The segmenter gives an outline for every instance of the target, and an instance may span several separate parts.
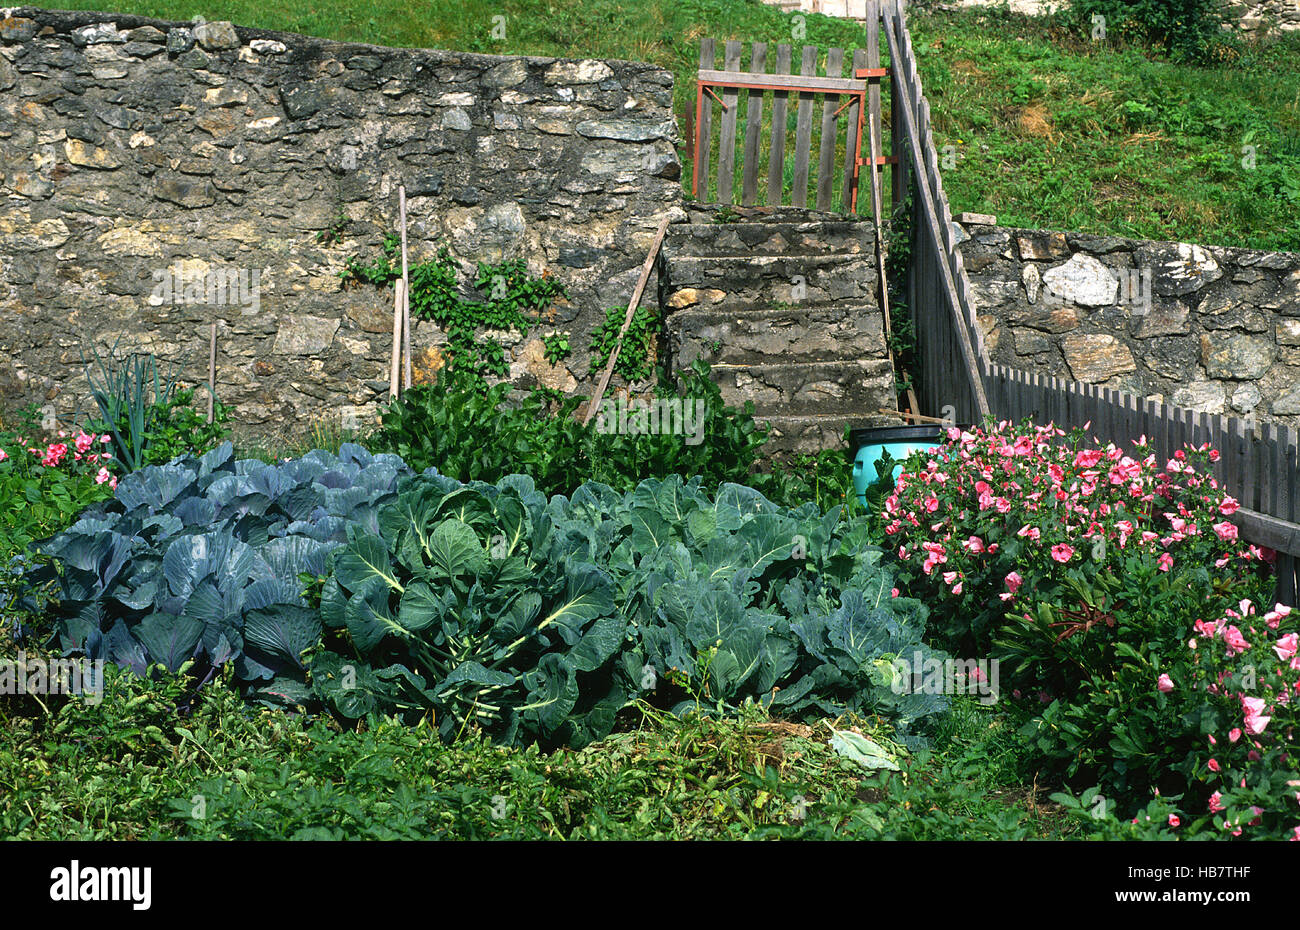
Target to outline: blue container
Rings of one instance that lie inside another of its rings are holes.
[[[881,460],[886,451],[897,461],[916,451],[928,451],[942,445],[945,427],[937,425],[917,425],[868,428],[858,428],[850,430],[850,444],[856,451],[852,472],[853,483],[858,496],[859,503],[869,510],[864,492],[877,480],[876,463]],[[893,478],[897,479],[902,467],[900,463],[893,471]]]

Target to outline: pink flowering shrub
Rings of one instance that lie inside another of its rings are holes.
[[[946,632],[951,648],[984,651],[1006,616],[1023,617],[1034,602],[1053,601],[1069,578],[1127,571],[1131,562],[1148,562],[1160,573],[1217,571],[1220,576],[1255,574],[1253,567],[1274,554],[1238,540],[1236,527],[1227,519],[1239,505],[1220,488],[1206,466],[1218,455],[1208,449],[1179,451],[1171,461],[1159,462],[1142,439],[1128,452],[1113,446],[1086,448],[1081,430],[1067,436],[1059,428],[1000,423],[990,431],[950,429],[947,442],[933,454],[909,457],[881,514],[883,529],[909,580],[950,606],[935,614],[949,618]]]
[[[958,655],[998,657],[1021,735],[1033,743],[1044,773],[1077,785],[1097,785],[1108,799],[1134,807],[1159,793],[1167,798],[1195,790],[1188,777],[1205,742],[1198,723],[1206,711],[1206,694],[1189,688],[1194,668],[1185,642],[1195,622],[1272,591],[1268,553],[1239,541],[1229,517],[1239,506],[1211,476],[1212,450],[1183,450],[1161,463],[1140,440],[1129,455],[1114,446],[1088,449],[1079,430],[1069,436],[1054,428],[1001,424],[989,431],[952,432],[938,453],[910,458],[883,508],[883,528],[902,567],[900,589],[930,602],[932,623],[946,636],[936,645]],[[1241,646],[1230,632],[1224,648]]]
[[[107,437],[79,430],[71,434],[61,431],[44,440],[37,440],[38,430],[32,410],[27,410],[15,427],[0,431],[0,565],[38,539],[49,536],[73,522],[77,513],[88,504],[111,497],[117,483],[117,463],[108,449]]]
[[[1215,620],[1197,621],[1185,645],[1190,658],[1190,675],[1186,685],[1203,702],[1204,710],[1198,717],[1202,749],[1194,756],[1190,777],[1202,790],[1188,799],[1185,815],[1207,821],[1209,829],[1251,838],[1300,839],[1300,750],[1295,741],[1300,732],[1300,612],[1278,604],[1266,611],[1245,599],[1222,611]]]

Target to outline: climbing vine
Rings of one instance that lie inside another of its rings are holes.
[[[447,247],[442,245],[432,259],[409,266],[411,316],[434,321],[448,336],[448,367],[468,374],[483,387],[487,376],[503,377],[510,372],[503,345],[492,338],[478,338],[481,329],[527,333],[554,301],[568,296],[562,283],[545,272],[540,278],[529,274],[525,262],[518,259],[495,264],[479,262],[473,284],[483,300],[469,300],[461,296],[458,270]],[[345,281],[388,286],[400,276],[400,238],[391,235],[385,239],[380,257],[368,263],[355,256],[348,258],[340,275]]]
[[[629,382],[645,380],[653,371],[651,348],[657,328],[655,314],[650,308],[643,306],[636,310],[624,338],[614,369],[617,374]],[[612,307],[607,310],[603,321],[592,333],[591,352],[592,373],[596,374],[606,365],[612,351],[619,340],[619,334],[626,316],[626,307]]]

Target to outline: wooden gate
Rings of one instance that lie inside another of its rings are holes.
[[[890,72],[880,67],[878,42],[853,52],[850,76],[844,77],[845,50],[827,49],[824,74],[818,75],[819,48],[803,46],[798,74],[792,73],[792,46],[776,45],[774,70],[769,74],[766,43],[751,44],[748,71],[741,71],[742,42],[726,41],[722,71],[715,69],[715,40],[701,41],[695,120],[693,194],[698,200],[754,206],[763,194],[765,206],[808,207],[810,180],[815,186],[815,208],[822,211],[857,212],[864,128],[876,145],[874,154],[877,164],[893,163],[896,159],[880,157],[880,79]],[[717,140],[716,178],[711,176],[715,102],[721,108]],[[813,165],[814,110],[821,97],[817,162]],[[766,190],[759,189],[760,168],[765,162]],[[794,157],[786,157],[788,144]]]

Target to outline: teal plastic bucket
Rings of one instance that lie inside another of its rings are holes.
[[[897,426],[854,429],[850,431],[850,444],[856,451],[852,471],[852,478],[859,502],[865,508],[869,509],[865,496],[866,489],[877,480],[876,463],[882,459],[886,451],[893,459],[900,460],[913,452],[933,450],[943,443],[944,428],[937,425],[920,425],[916,426]],[[897,479],[902,467],[900,463],[893,471],[893,478]]]

